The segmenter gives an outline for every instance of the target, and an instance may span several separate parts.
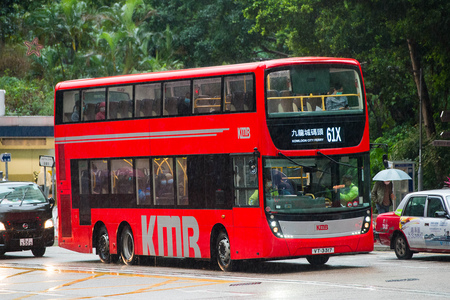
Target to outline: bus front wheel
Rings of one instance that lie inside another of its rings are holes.
[[[215,254],[217,262],[218,265],[221,270],[224,271],[228,272],[233,270],[233,263],[231,259],[231,250],[229,238],[227,234],[225,232],[221,231],[218,236],[216,242],[216,252]]]
[[[121,257],[123,261],[126,265],[134,265],[137,261],[137,256],[135,253],[135,246],[134,241],[133,234],[130,228],[127,225],[122,232],[121,237]]]
[[[311,265],[316,266],[324,265],[329,259],[329,255],[313,255],[315,256],[310,256],[306,257],[307,260]]]

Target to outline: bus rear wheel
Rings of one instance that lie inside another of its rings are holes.
[[[123,261],[126,265],[134,265],[137,261],[137,256],[135,253],[135,246],[134,241],[133,234],[130,228],[127,225],[122,232],[121,237],[121,257]]]
[[[310,256],[306,257],[307,260],[311,265],[316,266],[324,265],[329,259],[329,255],[313,255],[315,256]]]
[[[217,264],[222,271],[229,272],[233,270],[233,262],[231,259],[231,250],[229,238],[227,234],[225,232],[221,231],[218,236],[216,242],[216,253],[215,253]]]
[[[97,252],[102,263],[110,263],[111,261],[110,249],[108,232],[107,231],[105,227],[102,227],[99,232],[97,242]]]

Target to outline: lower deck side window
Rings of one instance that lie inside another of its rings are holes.
[[[233,169],[230,155],[224,154],[217,155],[201,155],[170,157],[111,158],[72,160],[71,165],[72,187],[72,208],[79,208],[83,204],[83,210],[94,208],[126,208],[149,207],[171,208],[175,207],[186,208],[231,208],[233,203]]]

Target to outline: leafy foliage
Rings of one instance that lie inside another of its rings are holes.
[[[446,0],[406,0],[388,1],[370,0],[366,1],[350,0],[169,0],[165,1],[147,0],[57,0],[4,0],[0,9],[0,77],[0,88],[7,90],[7,114],[51,114],[52,89],[59,81],[80,78],[105,76],[244,62],[260,59],[293,56],[318,56],[351,57],[358,59],[362,64],[369,109],[371,139],[376,143],[388,143],[390,159],[418,161],[419,84],[418,69],[422,69],[426,94],[425,116],[432,116],[423,145],[424,187],[439,187],[449,172],[448,148],[435,148],[430,143],[436,136],[430,128],[436,122],[437,131],[450,125],[440,123],[439,112],[450,108],[450,42],[448,17],[450,2]],[[26,55],[23,43],[37,37],[43,46],[40,57]],[[373,149],[371,153],[372,173],[382,169],[381,157],[384,149]]]
[[[53,115],[53,91],[48,86],[45,81],[36,79],[29,81],[21,80],[15,77],[5,76],[0,77],[0,89],[5,89],[8,100],[6,103],[6,114],[13,115]]]

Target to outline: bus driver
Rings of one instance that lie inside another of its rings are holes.
[[[358,197],[359,193],[358,187],[354,184],[352,182],[352,176],[350,175],[344,175],[342,178],[343,185],[337,185],[333,187],[334,191],[337,193],[339,189],[339,197],[340,201],[343,206],[352,206],[352,201],[356,198]]]

